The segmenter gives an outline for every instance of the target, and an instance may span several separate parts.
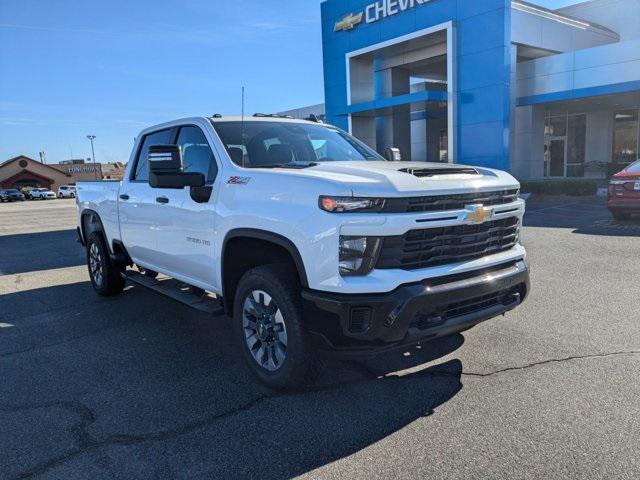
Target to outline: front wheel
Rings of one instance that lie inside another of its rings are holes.
[[[302,323],[302,311],[297,274],[285,265],[269,265],[254,268],[243,275],[237,287],[234,305],[234,325],[235,333],[249,367],[260,380],[271,388],[282,390],[290,390],[299,389],[312,380],[317,372],[318,362],[310,345],[307,332]]]
[[[123,290],[125,282],[122,276],[123,268],[117,264],[110,258],[106,243],[101,232],[94,232],[89,235],[86,248],[87,254],[87,263],[91,281],[94,289],[100,296],[112,296],[118,294]]]

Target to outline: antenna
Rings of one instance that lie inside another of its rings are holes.
[[[244,167],[244,147],[245,149],[244,142],[244,121],[245,99],[245,88],[246,87],[242,86],[241,103],[241,140],[241,145],[243,149],[241,165],[243,169]]]

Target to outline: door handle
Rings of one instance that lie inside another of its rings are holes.
[[[121,200],[129,200],[130,196],[126,194],[123,194],[119,195],[119,197]]]
[[[166,197],[156,197],[156,202],[158,203],[165,204],[169,203],[169,199]]]

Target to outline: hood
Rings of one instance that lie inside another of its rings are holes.
[[[486,168],[444,163],[368,161],[354,161],[352,162],[324,162],[312,167],[297,170],[285,169],[273,169],[281,174],[319,178],[340,183],[352,191],[353,196],[415,196],[435,194],[466,193],[472,190],[489,190],[515,188],[519,187],[518,181],[506,172]]]
[[[624,170],[614,175],[612,178],[616,180],[640,180],[640,173],[636,173],[627,171],[628,170]]]

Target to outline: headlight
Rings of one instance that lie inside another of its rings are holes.
[[[323,210],[333,213],[346,213],[369,212],[380,212],[384,206],[384,199],[376,198],[337,197],[325,196],[321,196],[319,199],[319,207]]]
[[[381,239],[377,237],[364,237],[340,236],[339,257],[339,271],[341,275],[346,276],[367,275],[374,267],[380,249]]]

